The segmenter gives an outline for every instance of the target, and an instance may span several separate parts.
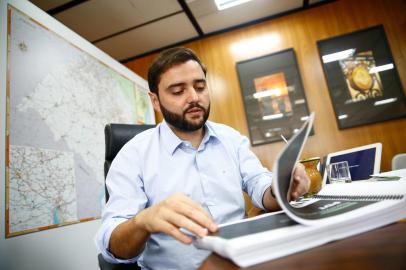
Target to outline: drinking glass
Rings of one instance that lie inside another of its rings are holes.
[[[327,170],[329,181],[331,184],[338,183],[351,183],[351,177],[348,162],[346,161],[342,161],[340,162],[332,163],[328,165]]]

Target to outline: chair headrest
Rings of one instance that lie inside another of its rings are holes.
[[[107,124],[105,127],[105,159],[112,161],[116,155],[126,143],[136,135],[148,129],[155,127],[155,125],[146,125],[124,124]]]

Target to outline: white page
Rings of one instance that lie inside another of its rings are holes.
[[[350,183],[346,183],[330,184],[326,185],[317,195],[352,196],[389,195],[406,195],[406,179],[402,179],[395,181],[358,181]]]
[[[397,176],[404,178],[406,178],[406,169],[400,169],[398,170],[390,171],[372,175],[370,176],[380,176],[384,177]]]

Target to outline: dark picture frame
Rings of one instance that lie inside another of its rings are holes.
[[[318,41],[317,44],[321,61],[326,79],[330,96],[339,128],[342,129],[399,118],[406,116],[406,100],[398,72],[390,48],[383,25],[379,25],[342,35]]]
[[[281,141],[283,136],[288,139],[299,130],[304,121],[308,118],[309,112],[302,82],[299,71],[295,54],[293,48],[288,49],[263,56],[239,62],[236,64],[249,132],[251,144],[252,146]]]

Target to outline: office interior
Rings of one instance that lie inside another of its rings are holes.
[[[339,128],[335,115],[317,45],[317,41],[378,25],[383,25],[399,75],[404,94],[406,94],[406,19],[404,15],[406,8],[406,2],[402,0],[385,1],[381,0],[339,0],[331,1],[279,16],[201,38],[177,45],[193,49],[201,58],[208,68],[207,80],[210,88],[211,102],[210,120],[231,126],[243,134],[249,136],[248,128],[236,65],[239,62],[291,48],[295,51],[298,65],[309,110],[316,112],[313,135],[309,137],[301,157],[322,157],[332,152],[378,142],[382,143],[381,171],[391,171],[391,159],[397,154],[406,152],[406,117],[343,129]],[[0,269],[99,269],[97,259],[97,251],[94,244],[94,236],[100,224],[99,219],[8,238],[5,237],[5,169],[4,165],[5,159],[4,137],[5,133],[5,116],[2,108],[1,123],[1,153],[0,221]],[[159,50],[133,58],[120,59],[122,64],[146,80],[149,65],[158,54]],[[253,146],[252,150],[266,167],[271,169],[277,153],[282,149],[285,143],[281,141]],[[266,35],[274,35],[275,40],[266,44],[255,44],[255,39]],[[254,44],[250,47],[239,50],[235,44]],[[161,115],[156,115],[156,123],[162,120]],[[360,113],[369,114],[368,110]],[[6,102],[2,100],[1,107]]]

